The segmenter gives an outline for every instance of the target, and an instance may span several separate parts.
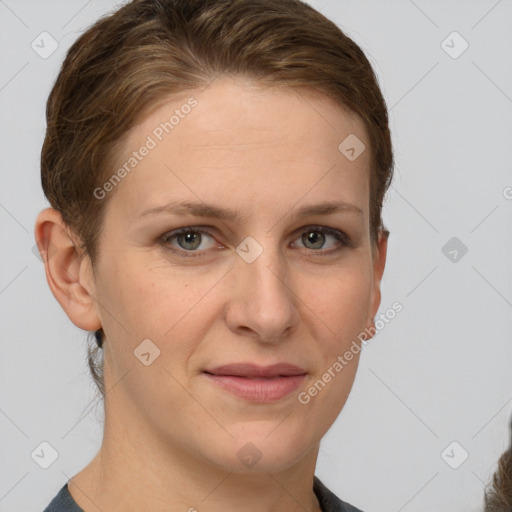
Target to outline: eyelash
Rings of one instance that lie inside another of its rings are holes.
[[[207,250],[199,251],[187,251],[183,249],[177,249],[169,244],[170,240],[181,234],[192,233],[198,233],[207,235],[213,237],[212,233],[208,230],[201,227],[192,226],[174,230],[170,232],[166,232],[160,239],[160,243],[168,250],[172,251],[180,257],[188,258],[193,257],[204,257]],[[341,245],[335,249],[321,250],[310,249],[315,255],[324,256],[336,253],[346,248],[353,248],[352,240],[342,231],[324,226],[312,225],[305,228],[300,234],[311,232],[318,232],[333,236]]]

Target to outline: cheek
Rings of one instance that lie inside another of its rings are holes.
[[[161,362],[171,371],[182,371],[183,361],[189,357],[197,345],[205,337],[212,322],[219,314],[216,307],[220,300],[215,295],[215,286],[222,274],[211,272],[198,276],[189,269],[165,267],[152,267],[140,264],[136,268],[125,263],[110,274],[110,286],[114,293],[109,296],[116,319],[123,323],[126,331],[108,319],[115,332],[121,350],[125,351],[128,343],[132,350],[145,339],[150,339],[161,351]]]
[[[340,339],[359,332],[363,326],[370,305],[372,286],[372,277],[368,267],[360,265],[353,265],[349,267],[340,268],[338,273],[334,269],[329,275],[307,283],[309,294],[303,294],[305,304],[318,316],[317,322],[323,322],[327,330],[334,336],[339,344]]]
[[[127,260],[122,264],[108,270],[108,280],[104,289],[107,300],[124,320],[128,324],[132,327],[133,331],[144,336],[150,333],[160,337],[197,305],[211,284],[212,278],[207,276],[203,279],[198,279],[185,270],[166,268],[153,268],[141,262],[140,265],[136,260],[133,265]]]
[[[107,276],[103,281],[98,301],[108,310],[103,316],[107,331],[125,345],[127,338],[134,347],[148,337],[159,347],[164,348],[170,344],[185,357],[190,349],[208,330],[222,312],[223,305],[230,300],[229,290],[221,277],[227,272],[225,267],[215,269],[197,266],[186,268],[164,264],[150,266],[144,257],[131,258],[125,257],[120,259],[103,269],[102,275]],[[320,271],[291,274],[290,285],[297,297],[296,306],[300,311],[301,323],[308,323],[311,334],[316,340],[323,340],[326,356],[338,353],[340,346],[352,340],[363,327],[368,309],[371,291],[371,268],[361,254],[355,254],[338,266]]]

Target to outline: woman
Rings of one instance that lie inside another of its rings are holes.
[[[103,445],[92,461],[65,485],[45,511],[235,510],[256,511],[359,511],[330,492],[314,474],[321,439],[341,412],[355,379],[362,344],[375,333],[373,318],[379,308],[388,234],[381,220],[382,203],[392,176],[393,158],[386,106],[373,71],[362,50],[327,19],[300,0],[134,0],[92,26],[71,46],[47,103],[47,131],[42,152],[42,185],[51,207],[40,212],[34,228],[50,289],[74,325],[95,333],[98,346],[89,355],[90,367],[106,404]]]

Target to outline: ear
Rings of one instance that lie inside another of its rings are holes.
[[[53,208],[47,208],[39,213],[35,224],[34,233],[41,257],[44,263],[46,278],[51,291],[72,322],[79,328],[89,331],[94,331],[102,327],[94,296],[94,279],[90,258],[76,244],[77,239],[63,220],[61,214]]]
[[[374,252],[373,257],[373,270],[374,286],[372,292],[372,301],[369,313],[371,316],[367,321],[368,326],[373,325],[373,320],[377,312],[381,302],[381,282],[384,271],[386,261],[389,232],[382,227],[379,231],[378,246]]]

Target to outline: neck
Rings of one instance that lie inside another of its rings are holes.
[[[294,512],[298,510],[306,512],[322,512],[313,490],[313,479],[319,445],[315,445],[300,461],[281,471],[256,470],[235,471],[215,465],[184,447],[150,431],[142,420],[126,422],[120,420],[128,416],[115,408],[113,404],[107,404],[104,435],[101,449],[91,462],[69,482],[69,491],[79,506],[86,511],[107,510],[111,512],[125,512],[143,510],[161,511],[178,510],[193,512],[204,510],[211,512],[233,512],[243,510],[247,512]]]

